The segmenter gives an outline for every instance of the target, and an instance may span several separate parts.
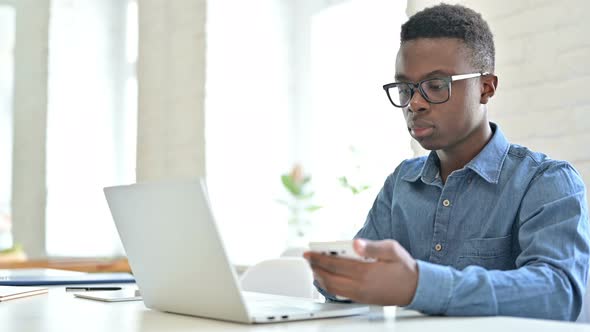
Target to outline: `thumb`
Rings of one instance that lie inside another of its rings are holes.
[[[355,250],[360,256],[365,257],[374,258],[381,261],[398,261],[399,259],[400,249],[404,250],[399,243],[394,240],[390,240],[374,241],[363,239],[354,239],[353,245]]]

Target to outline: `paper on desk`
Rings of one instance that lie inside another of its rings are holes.
[[[25,297],[41,294],[47,293],[49,288],[41,287],[34,287],[12,286],[0,286],[0,302]]]
[[[73,294],[75,297],[80,298],[99,301],[108,302],[139,301],[143,300],[139,291],[140,290],[129,289],[125,289],[117,291],[94,291],[78,293]]]

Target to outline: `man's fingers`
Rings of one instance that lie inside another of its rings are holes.
[[[304,256],[309,262],[314,271],[316,267],[336,275],[338,275],[354,279],[358,279],[359,276],[364,270],[366,263],[350,259],[334,257],[322,254],[310,252]]]
[[[378,260],[385,261],[398,261],[399,259],[400,250],[405,250],[401,246],[397,241],[393,240],[372,241],[363,239],[355,239],[353,245],[357,253],[358,254],[364,257],[374,258]]]
[[[348,298],[352,300],[357,300],[360,294],[359,289],[359,283],[356,281],[349,278],[334,274],[320,268],[314,268],[314,274],[319,281],[321,287],[329,293],[334,295],[343,296]]]

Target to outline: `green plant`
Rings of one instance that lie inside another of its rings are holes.
[[[16,253],[14,252],[19,252],[23,251],[23,249],[21,244],[15,244],[13,247],[0,251],[0,255],[7,254]]]
[[[340,185],[350,191],[354,195],[360,194],[362,192],[370,188],[370,186],[366,184],[358,183],[353,183],[358,181],[351,180],[351,177],[357,179],[361,177],[361,173],[360,171],[361,167],[360,162],[360,154],[357,148],[351,145],[348,149],[350,153],[351,160],[354,164],[353,170],[349,176],[342,176],[338,178]]]
[[[308,226],[309,222],[307,215],[322,208],[321,206],[313,203],[313,198],[315,194],[311,189],[311,176],[304,174],[301,165],[296,164],[291,171],[291,172],[281,175],[281,183],[288,193],[290,197],[286,200],[279,200],[280,203],[286,205],[289,209],[290,212],[289,225],[296,228],[296,232],[298,236],[304,236],[306,226]]]
[[[341,185],[342,186],[347,189],[351,191],[353,195],[359,194],[360,193],[370,188],[370,186],[368,185],[354,185],[350,184],[348,178],[345,176],[343,176],[339,178],[338,179]]]

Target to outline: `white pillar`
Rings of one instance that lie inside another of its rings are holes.
[[[205,67],[205,32],[206,0],[142,0],[138,2],[139,16],[138,92],[137,182],[166,178],[190,178],[205,175],[204,101]]]
[[[37,258],[45,256],[45,239],[46,173],[46,138],[48,59],[48,30],[50,6],[50,0],[19,0],[15,2],[16,12],[15,46],[14,53],[15,64],[14,75],[14,130],[12,204],[13,232],[15,243],[21,243],[29,257]]]

